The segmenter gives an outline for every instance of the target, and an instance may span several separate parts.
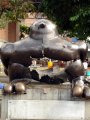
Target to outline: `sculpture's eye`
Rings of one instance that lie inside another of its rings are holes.
[[[38,29],[43,28],[45,28],[45,24],[43,23],[41,23],[38,28]]]

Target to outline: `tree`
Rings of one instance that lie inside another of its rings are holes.
[[[79,38],[84,39],[86,39],[89,35],[90,37],[90,1],[88,0],[89,1],[82,0],[82,3],[80,0],[79,3],[76,7],[77,7],[75,11],[74,9],[75,13],[76,14],[72,14],[74,15],[70,17],[71,23],[72,21],[73,29],[72,33],[75,33],[76,36],[79,36]]]
[[[54,21],[57,25],[60,33],[65,32],[63,31],[68,31],[68,33],[69,35],[78,37],[80,39],[86,39],[87,36],[90,36],[90,0],[43,0],[42,3],[40,10],[41,11],[42,11],[46,14],[48,18]]]
[[[20,20],[23,19],[26,17],[28,12],[30,11],[34,11],[34,7],[32,3],[28,0],[0,0],[0,27],[5,27],[6,24],[13,21],[14,22],[22,21]]]

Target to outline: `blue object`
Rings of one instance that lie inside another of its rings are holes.
[[[75,37],[73,37],[72,40],[72,42],[77,42],[79,40]]]
[[[2,83],[0,83],[0,89],[3,89],[4,88],[4,84]]]
[[[87,71],[86,74],[86,76],[90,76],[90,71]]]

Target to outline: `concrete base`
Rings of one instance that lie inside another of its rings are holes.
[[[27,119],[25,120],[31,119],[35,119],[40,120],[44,119],[46,120],[50,119],[53,120],[57,119],[61,120],[59,119],[65,120],[63,119],[71,120],[76,119],[76,120],[80,119],[84,120],[85,116],[85,102],[81,101],[83,102],[77,101],[65,101],[49,100],[9,100],[8,103],[8,119]],[[18,114],[21,113],[23,114]]]
[[[71,86],[69,85],[46,85],[34,84],[36,85],[31,85],[28,87],[27,94],[19,95],[11,95],[1,96],[1,120],[33,120],[57,120],[55,119],[62,120],[90,120],[90,113],[89,115],[90,107],[90,101],[82,99],[83,98],[73,98],[71,95]]]

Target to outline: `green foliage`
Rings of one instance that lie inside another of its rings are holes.
[[[28,27],[24,25],[20,25],[20,32],[22,33],[29,34],[29,27]]]
[[[78,11],[75,15],[70,18],[71,21],[74,27],[73,26],[73,31],[76,32],[77,36],[79,36],[79,38],[84,39],[86,39],[88,35],[89,37],[90,35],[90,7],[88,6],[86,7],[80,7],[80,9],[78,9]]]
[[[8,20],[6,16],[4,15],[6,14],[3,14],[0,19],[0,28],[5,28],[8,23]]]
[[[57,25],[60,33],[65,32],[63,31],[67,31],[68,32],[70,36],[76,36],[80,39],[86,39],[87,36],[90,36],[90,0],[43,0],[42,3],[42,5],[40,10],[44,12],[50,20],[53,20]]]
[[[3,6],[2,5],[2,0],[0,0],[0,4],[1,2],[0,6],[1,10],[0,8],[0,15],[1,21],[7,21],[4,23],[13,22],[11,21],[16,22],[21,21],[21,19],[25,19],[27,17],[27,13],[30,11],[34,11],[34,8],[33,3],[32,5],[30,1],[22,0],[9,0],[9,3],[7,7]]]

